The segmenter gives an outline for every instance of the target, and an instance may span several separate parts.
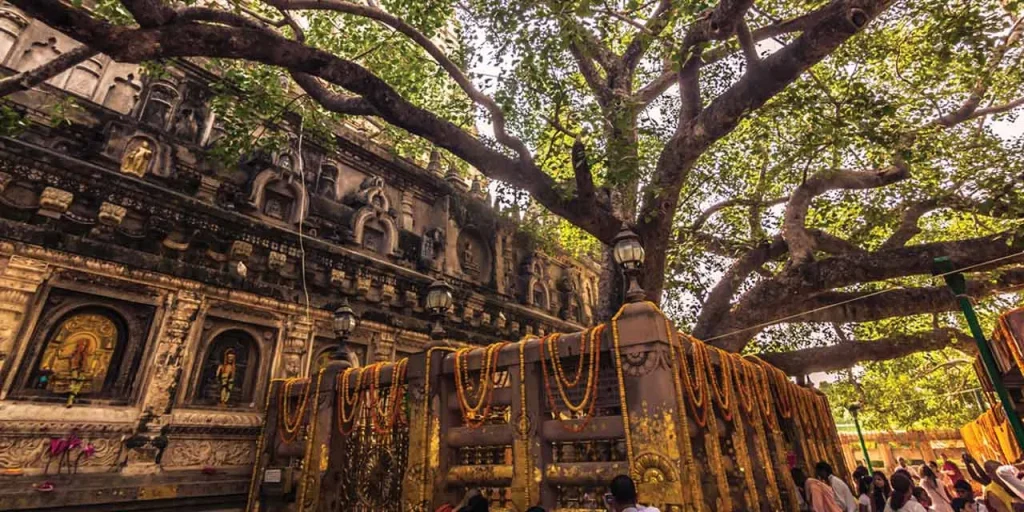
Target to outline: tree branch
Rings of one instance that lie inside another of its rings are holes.
[[[830,170],[817,173],[795,189],[785,210],[782,234],[790,249],[790,259],[793,264],[799,264],[813,259],[813,252],[815,248],[814,239],[807,234],[806,217],[813,198],[832,190],[860,190],[885,186],[909,178],[909,167],[897,156],[895,164],[884,169],[872,171]]]
[[[950,127],[976,117],[975,114],[990,86],[989,80],[1008,51],[1024,34],[1024,15],[1013,24],[1001,43],[994,48],[987,60],[983,73],[977,80],[969,96],[958,109],[936,119],[932,124],[944,127]]]
[[[578,137],[574,141],[571,154],[574,174],[577,186],[577,193],[581,201],[586,202],[594,202],[595,198],[595,187],[592,173],[589,164],[587,160],[586,149],[582,141]]]
[[[87,46],[83,45],[62,54],[46,63],[39,66],[34,69],[25,71],[0,79],[0,98],[19,91],[27,90],[59,74],[96,55],[98,52]]]
[[[390,27],[406,36],[422,48],[440,65],[468,96],[474,102],[484,107],[491,117],[496,139],[502,144],[515,151],[524,162],[533,162],[533,156],[524,143],[507,132],[504,112],[491,97],[481,92],[453,61],[432,41],[421,32],[400,18],[373,6],[354,3],[342,0],[266,0],[268,4],[282,10],[329,10],[369,18]]]
[[[787,33],[801,32],[814,25],[820,21],[828,11],[824,9],[819,9],[810,13],[788,20],[773,23],[753,30],[751,34],[751,39],[754,44]],[[637,99],[641,104],[646,105],[666,92],[676,80],[678,72],[668,67],[661,74],[637,92]],[[735,45],[724,43],[705,52],[702,57],[702,67],[713,64],[733,54],[737,49]]]
[[[851,367],[859,363],[884,361],[907,356],[919,352],[940,350],[949,347],[956,348],[970,354],[977,353],[972,336],[956,329],[943,328],[928,332],[901,334],[879,339],[858,341],[843,341],[831,346],[802,349],[789,352],[759,354],[760,358],[790,375],[806,375],[818,372],[830,372]]]
[[[779,308],[791,307],[787,312],[794,314],[814,309],[814,303],[794,310],[791,305],[808,301],[810,297],[820,296],[821,292],[854,285],[916,275],[930,275],[934,258],[948,255],[960,269],[971,267],[970,272],[981,272],[1022,262],[1024,243],[1013,238],[1012,232],[988,236],[947,242],[938,242],[876,251],[871,253],[853,253],[839,255],[790,267],[769,280],[758,283],[742,295],[732,308],[728,319],[710,328],[704,339],[715,337],[715,344],[733,351],[740,351],[756,332],[746,330],[753,326],[774,323],[786,315],[780,313]],[[832,321],[819,316],[820,321]],[[834,294],[832,300],[840,300]],[[819,301],[818,306],[826,304]]]
[[[785,241],[780,237],[776,237],[773,241],[760,243],[742,256],[729,268],[704,300],[693,331],[693,335],[698,338],[706,337],[711,327],[721,322],[729,310],[732,298],[738,289],[751,273],[762,267],[766,263],[782,256],[786,251]]]
[[[939,199],[929,199],[911,205],[904,210],[901,216],[900,223],[894,232],[881,244],[880,249],[889,249],[903,246],[921,231],[918,225],[920,218],[929,212],[937,209],[940,205]]]
[[[894,0],[836,0],[821,9],[826,11],[816,24],[804,31],[796,40],[769,56],[756,68],[748,69],[740,79],[714,100],[687,126],[680,126],[660,154],[649,186],[645,190],[636,231],[650,247],[651,261],[644,273],[643,285],[651,300],[659,300],[665,276],[656,274],[664,269],[664,260],[659,255],[672,232],[672,224],[678,207],[680,189],[694,163],[709,146],[733,130],[742,118],[757,109],[783,89],[812,65],[824,59],[886,8]],[[736,1],[741,14],[749,4]],[[715,29],[710,22],[706,26],[709,31]],[[732,27],[738,20],[730,17]]]
[[[756,67],[760,64],[760,60],[752,34],[746,22],[741,20],[737,28],[737,38],[745,58],[748,68]]]
[[[703,226],[713,215],[726,208],[741,206],[758,206],[760,207],[773,206],[784,203],[789,200],[789,196],[785,196],[764,200],[745,198],[736,198],[725,200],[715,204],[703,211],[691,225],[688,231],[696,231],[702,228]]]
[[[139,24],[142,28],[150,28],[167,23],[175,17],[175,12],[171,7],[165,4],[163,0],[121,0],[121,4],[126,8]]]
[[[624,52],[622,58],[623,66],[628,74],[632,74],[651,44],[662,32],[668,25],[674,11],[672,0],[661,0],[653,13],[642,28],[634,37]]]

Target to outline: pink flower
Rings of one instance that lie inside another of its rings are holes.
[[[51,457],[60,455],[64,453],[68,448],[67,441],[63,439],[52,438],[50,442],[49,451]]]

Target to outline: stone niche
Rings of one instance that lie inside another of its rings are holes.
[[[208,315],[204,321],[202,331],[199,335],[199,345],[189,372],[185,395],[181,399],[181,404],[191,408],[206,408],[232,410],[258,410],[262,407],[264,394],[269,379],[271,362],[278,329]]]
[[[137,396],[144,372],[141,364],[148,349],[156,307],[63,289],[51,289],[42,308],[21,360],[10,396],[17,399],[68,404],[94,404],[127,405]]]
[[[492,252],[485,239],[475,227],[467,227],[460,230],[455,249],[455,255],[462,273],[470,279],[479,283],[489,283],[492,274],[493,264]]]

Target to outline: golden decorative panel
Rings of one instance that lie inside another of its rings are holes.
[[[101,392],[103,388],[120,333],[115,323],[106,315],[91,313],[81,313],[64,320],[47,341],[46,347],[33,379],[32,385],[37,388],[43,388],[54,393],[70,393],[72,398],[82,394]]]

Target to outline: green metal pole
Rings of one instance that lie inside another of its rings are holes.
[[[857,415],[855,412],[853,415],[855,426],[858,436],[860,444],[865,461],[866,466],[871,472],[872,468],[870,457],[868,453]]]
[[[935,258],[933,272],[937,275],[942,275],[948,287],[953,291],[978,346],[979,352],[994,389],[1002,405],[1019,447],[1024,451],[1024,425],[1013,404],[1005,387],[990,346],[986,339],[972,305],[966,293],[966,281],[962,273],[955,271],[953,264],[949,257]]]

